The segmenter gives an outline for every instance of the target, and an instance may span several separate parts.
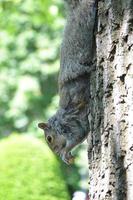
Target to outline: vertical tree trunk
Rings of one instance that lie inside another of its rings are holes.
[[[89,191],[91,200],[133,200],[133,0],[101,0],[98,4],[98,30],[96,36],[97,68],[95,73],[92,73],[90,78],[91,98],[89,111],[90,133],[88,137],[88,150],[89,166],[90,180]]]

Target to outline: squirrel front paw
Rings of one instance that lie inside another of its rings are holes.
[[[73,163],[74,161],[74,157],[71,153],[71,152],[67,153],[63,153],[61,156],[62,160],[67,164],[69,165]]]

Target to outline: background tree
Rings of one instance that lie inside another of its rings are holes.
[[[97,16],[98,22],[98,28],[96,36],[96,47],[97,67],[95,73],[92,73],[90,79],[91,98],[89,119],[90,123],[91,133],[88,138],[89,145],[88,152],[89,164],[90,182],[89,191],[91,200],[126,200],[124,199],[132,200],[133,196],[133,118],[133,114],[132,110],[133,106],[133,1],[131,0],[124,1],[124,0],[103,0],[98,2],[98,12]]]
[[[54,110],[58,101],[57,92],[57,75],[59,67],[59,46],[61,39],[61,33],[64,24],[63,11],[64,9],[62,0],[54,0],[50,1],[46,0],[40,0],[36,1],[30,0],[11,0],[7,1],[0,1],[0,19],[1,17],[0,26],[0,78],[1,83],[0,86],[0,94],[1,92],[0,105],[1,108],[0,113],[0,135],[1,137],[9,135],[13,132],[31,132],[37,134],[37,120],[42,119],[47,119]]]

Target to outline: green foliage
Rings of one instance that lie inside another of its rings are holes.
[[[1,109],[0,114],[0,135],[4,136],[8,135],[12,132],[27,132],[32,130],[32,132],[36,133],[37,122],[41,120],[46,120],[54,111],[58,103],[57,92],[57,78],[59,66],[59,48],[61,40],[61,33],[64,25],[63,10],[64,10],[62,0],[20,0],[2,0],[0,3],[0,50],[0,92],[1,96],[0,101],[0,105]]]
[[[1,140],[0,145],[0,199],[3,200],[62,200],[68,200],[70,199],[68,194],[67,189],[62,172],[60,168],[60,164],[49,150],[48,147],[43,144],[40,140],[30,136],[26,136],[20,135],[22,136],[10,136],[9,138]]]

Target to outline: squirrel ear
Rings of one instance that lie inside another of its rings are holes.
[[[48,124],[46,123],[39,123],[38,126],[40,128],[44,130],[44,129],[48,128]]]

